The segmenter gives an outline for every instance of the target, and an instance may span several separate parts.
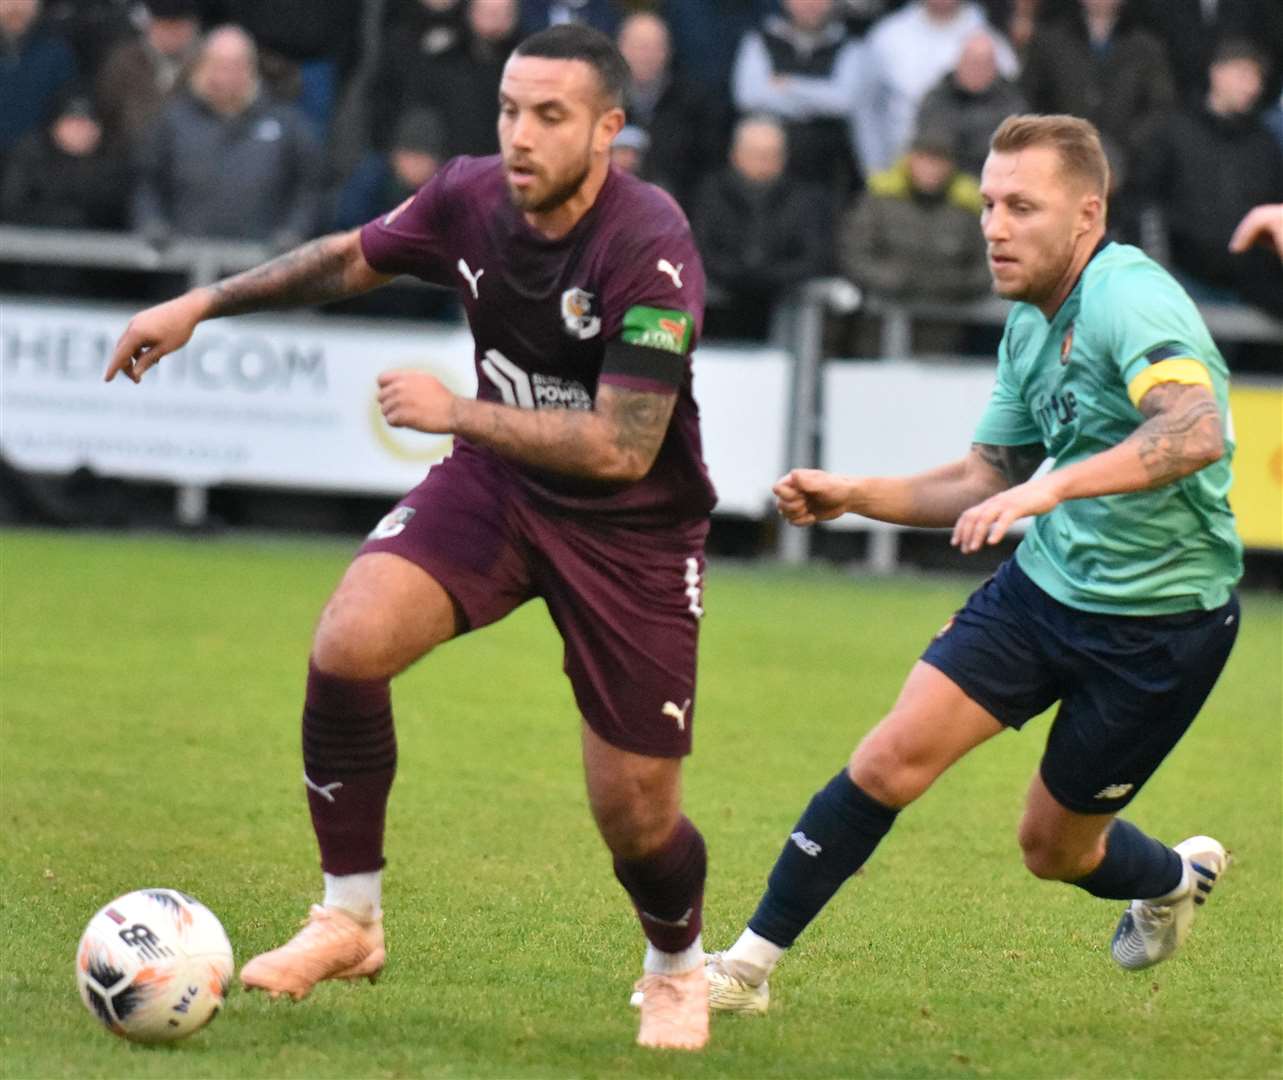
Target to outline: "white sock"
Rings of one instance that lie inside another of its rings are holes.
[[[1177,886],[1169,893],[1161,897],[1149,899],[1144,902],[1156,906],[1167,906],[1183,898],[1193,886],[1191,880],[1191,871],[1189,863],[1186,859],[1182,858],[1182,877]]]
[[[350,914],[360,922],[369,923],[381,914],[382,870],[369,872],[343,875],[324,874],[325,890],[323,904],[327,907],[336,907]]]
[[[653,945],[648,943],[643,965],[645,973],[658,974],[675,974],[689,971],[703,965],[704,955],[701,937],[697,936],[694,942],[683,951],[674,953],[660,951]]]
[[[759,985],[767,979],[786,950],[746,928],[737,941],[722,954],[722,962],[728,973],[752,985]]]

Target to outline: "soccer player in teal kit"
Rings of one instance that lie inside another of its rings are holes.
[[[1020,116],[1007,119],[994,135],[982,179],[983,225],[996,292],[1015,301],[999,350],[997,382],[967,458],[906,479],[849,477],[795,469],[775,486],[780,511],[796,526],[851,513],[906,525],[953,528],[953,543],[967,554],[999,541],[1017,518],[1035,516],[1015,555],[975,593],[925,650],[889,714],[862,740],[845,768],[814,797],[784,844],[756,913],[732,948],[708,960],[712,1008],[762,1013],[769,1003],[767,977],[784,952],[889,831],[899,813],[968,750],[1060,702],[1018,831],[1026,867],[1040,878],[1069,882],[1097,897],[1130,900],[1111,942],[1113,958],[1126,969],[1141,969],[1171,956],[1229,858],[1218,840],[1197,835],[1170,848],[1116,815],[1132,800],[1193,720],[1225,664],[1237,632],[1241,548],[1227,502],[1232,448],[1225,365],[1191,301],[1173,279],[1139,250],[1104,240],[1108,168],[1094,127],[1074,117]],[[1048,456],[1053,471],[1033,477]]]
[[[184,344],[202,318],[329,300],[366,291],[402,272],[457,289],[475,340],[478,397],[457,397],[427,373],[397,370],[380,375],[380,406],[389,424],[455,435],[454,450],[375,527],[321,617],[312,648],[302,726],[306,791],[324,872],[325,894],[303,930],[283,946],[250,960],[240,973],[244,986],[302,999],[321,979],[375,977],[385,962],[381,902],[385,811],[397,760],[388,681],[443,641],[494,622],[534,596],[543,598],[565,644],[565,666],[582,718],[583,753],[590,807],[647,938],[639,1044],[658,1048],[699,1050],[708,1035],[707,992],[700,935],[706,860],[702,835],[680,811],[681,759],[691,748],[705,538],[715,495],[703,463],[690,360],[703,321],[704,277],[685,216],[667,194],[611,167],[608,148],[625,119],[619,101],[628,68],[609,39],[580,25],[548,28],[520,43],[505,68],[499,95],[500,156],[455,159],[405,203],[357,231],[318,240],[261,267],[143,312],[126,328],[108,370],[138,380],[152,364]]]

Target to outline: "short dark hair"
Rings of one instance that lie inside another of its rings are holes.
[[[626,62],[611,38],[597,30],[577,23],[565,23],[536,32],[520,42],[514,51],[514,55],[583,61],[593,68],[598,76],[603,96],[611,108],[622,105],[623,93],[629,77],[629,71]]]

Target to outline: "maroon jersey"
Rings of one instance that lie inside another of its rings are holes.
[[[379,272],[408,274],[458,290],[474,337],[479,398],[524,408],[592,408],[599,381],[637,390],[678,394],[673,416],[654,465],[643,479],[621,487],[553,473],[503,459],[530,494],[570,511],[607,515],[620,523],[659,524],[707,515],[716,500],[703,460],[689,358],[702,328],[705,284],[703,269],[684,214],[668,194],[612,167],[593,206],[566,236],[552,241],[532,229],[510,199],[499,156],[453,159],[408,202],[362,228],[361,243],[366,261]],[[459,438],[455,450],[494,454]]]

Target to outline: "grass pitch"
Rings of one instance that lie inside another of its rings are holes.
[[[904,815],[874,858],[803,937],[775,977],[767,1018],[715,1018],[711,1047],[699,1056],[638,1050],[628,992],[640,968],[641,936],[588,816],[580,775],[576,719],[555,633],[538,603],[498,626],[444,647],[396,684],[401,769],[390,807],[386,898],[390,963],[378,987],[325,984],[299,1006],[233,991],[223,1017],[187,1042],[154,1049],[110,1037],[82,1007],[74,990],[72,954],[85,921],[106,900],[136,887],[167,884],[192,892],[221,915],[240,961],[287,938],[318,893],[319,870],[301,785],[298,722],[311,624],[351,553],[350,544],[129,538],[14,531],[0,534],[2,758],[0,762],[0,1075],[7,1077],[1156,1077],[1275,1077],[1283,1075],[1281,853],[1283,605],[1278,597],[1246,596],[1244,628],[1226,674],[1201,718],[1128,815],[1169,842],[1205,830],[1232,846],[1238,859],[1177,958],[1146,973],[1122,973],[1108,958],[1108,941],[1121,906],[1031,878],[1022,868],[1014,833],[1025,786],[1039,758],[1047,719],[981,747]],[[687,767],[687,809],[706,834],[710,855],[705,944],[721,948],[739,932],[796,815],[893,699],[914,656],[976,581],[865,580],[822,569],[791,571],[714,565],[708,578],[695,755]]]

